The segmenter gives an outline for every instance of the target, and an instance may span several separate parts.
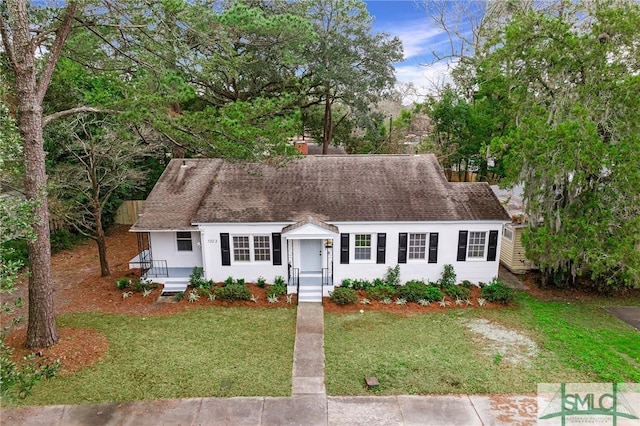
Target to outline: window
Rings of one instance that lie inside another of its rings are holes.
[[[233,236],[233,243],[234,261],[245,262],[251,261],[250,256],[249,236]]]
[[[508,227],[505,227],[504,230],[504,236],[507,240],[512,241],[513,241],[513,232],[512,228]]]
[[[354,260],[371,260],[371,234],[355,234],[355,241]]]
[[[270,236],[257,235],[252,237],[248,236],[233,236],[233,245],[234,261],[239,262],[249,262],[270,261],[271,259]]]
[[[426,254],[427,234],[425,233],[409,233],[408,250],[408,259],[425,259]]]
[[[192,251],[193,249],[191,232],[177,232],[177,250],[180,251]]]
[[[485,252],[486,232],[470,232],[469,235],[468,246],[468,250],[467,254],[468,258],[484,258]]]
[[[271,261],[270,252],[270,240],[269,236],[254,236],[254,261]]]

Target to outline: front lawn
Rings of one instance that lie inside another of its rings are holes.
[[[459,309],[408,317],[372,312],[344,314],[325,313],[325,359],[327,392],[334,395],[351,395],[366,394],[363,384],[364,376],[376,376],[380,382],[379,394],[507,393],[534,393],[539,382],[640,382],[640,333],[602,310],[601,305],[614,304],[610,301],[572,302],[543,302],[523,294],[518,296],[516,307],[500,309]],[[536,344],[535,354],[527,357],[526,345],[515,340],[512,352],[523,352],[520,362],[510,363],[510,351],[494,348],[489,330],[489,337],[475,334],[467,326],[473,322],[495,327],[496,342],[500,340],[505,330]],[[639,304],[638,300],[619,300],[617,304]]]
[[[58,376],[50,380],[40,382],[34,389],[33,395],[19,403],[22,405],[59,404],[74,404],[163,398],[253,396],[290,396],[296,313],[295,309],[220,308],[212,307],[166,316],[137,316],[91,313],[78,313],[61,315],[58,320],[58,327],[88,327],[103,333],[109,341],[109,348],[105,357],[95,365],[70,376]]]

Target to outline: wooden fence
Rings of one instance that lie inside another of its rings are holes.
[[[128,200],[123,202],[116,212],[115,221],[116,224],[131,225],[137,221],[139,213],[143,205],[144,201],[142,200]]]

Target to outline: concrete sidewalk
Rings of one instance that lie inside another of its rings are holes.
[[[325,396],[326,392],[324,380],[324,324],[322,303],[300,302],[297,308],[296,333],[292,377],[292,395],[310,395]]]
[[[4,426],[23,425],[27,426],[46,425],[72,426],[77,425],[154,425],[345,425],[493,425],[534,424],[536,420],[536,396],[503,395],[441,396],[400,396],[328,397],[313,395],[301,395],[284,398],[257,397],[241,398],[198,398],[175,400],[160,400],[115,404],[30,407],[4,410],[0,411],[0,423]]]

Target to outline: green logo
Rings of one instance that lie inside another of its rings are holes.
[[[633,419],[639,419],[617,383],[609,384],[570,384],[570,389],[567,389],[567,384],[561,382],[560,389],[555,391],[550,401],[538,416],[540,420],[560,418],[562,426],[566,425],[566,420],[572,416],[603,416],[610,417],[614,426],[616,426],[618,418]],[[585,419],[572,418],[576,422],[593,423]]]

